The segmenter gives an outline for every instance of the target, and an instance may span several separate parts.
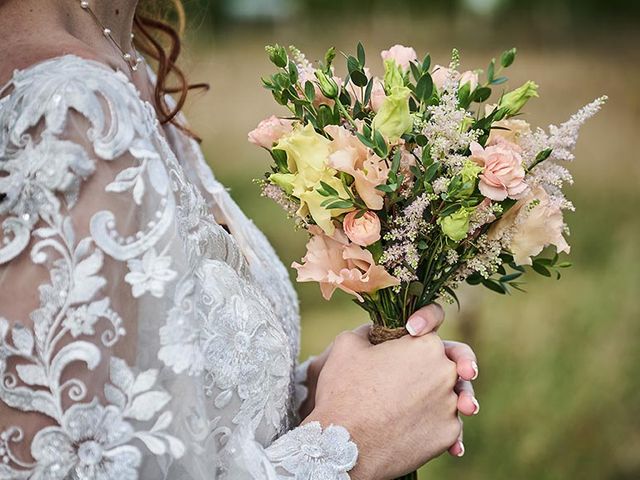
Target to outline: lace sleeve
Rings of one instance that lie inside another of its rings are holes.
[[[144,101],[125,76],[91,62],[70,56],[16,73],[11,83],[0,91],[0,480],[61,480],[69,478],[111,480],[161,479],[175,480],[268,479],[342,480],[356,461],[358,451],[343,427],[308,424],[290,430],[295,400],[295,350],[275,304],[279,299],[265,294],[251,268],[265,268],[261,261],[250,267],[232,237],[216,224],[207,204],[182,169],[165,138],[152,106]]]
[[[131,111],[133,93],[119,81],[120,92],[97,78],[79,76],[63,82],[44,75],[37,79],[38,69],[27,76],[17,75],[0,103],[0,327],[0,479],[58,479],[69,478],[134,479],[146,454],[175,460],[184,454],[184,443],[167,431],[172,421],[169,394],[158,385],[158,368],[134,368],[142,352],[137,349],[139,299],[145,294],[161,296],[165,287],[176,275],[169,258],[155,249],[163,235],[162,216],[150,220],[141,215],[143,202],[157,202],[161,213],[169,179],[160,167],[160,158],[150,139],[133,128],[128,113],[145,115],[140,106]],[[105,96],[87,94],[99,85]]]

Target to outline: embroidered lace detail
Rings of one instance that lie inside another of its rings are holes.
[[[67,478],[112,480],[145,478],[190,479],[233,478],[231,466],[244,462],[253,479],[268,479],[267,469],[284,478],[345,479],[358,454],[345,429],[333,426],[323,431],[317,423],[294,428],[304,381],[303,369],[295,376],[300,337],[297,299],[287,274],[267,240],[242,213],[207,168],[198,146],[173,127],[161,128],[152,105],[143,101],[126,76],[92,61],[66,55],[15,73],[13,80],[0,90],[0,199],[0,277],[0,292],[12,282],[33,290],[18,293],[40,301],[32,311],[16,308],[0,298],[0,479],[62,480]],[[229,439],[248,434],[242,448],[230,447]],[[220,227],[213,215],[222,215],[234,236]],[[245,447],[252,450],[252,460],[239,455]],[[265,468],[248,468],[255,461]]]
[[[334,479],[349,480],[348,472],[353,468],[357,459],[357,449],[355,444],[349,440],[349,433],[343,427],[331,425],[323,431],[321,425],[317,422],[311,422],[290,432],[284,437],[274,442],[267,450],[267,455],[276,467],[279,467],[297,479]]]

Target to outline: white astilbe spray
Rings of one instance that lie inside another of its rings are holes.
[[[532,162],[536,155],[546,149],[552,149],[552,153],[548,160],[571,161],[575,158],[574,151],[579,134],[580,129],[585,122],[597,114],[606,102],[608,98],[607,96],[602,96],[582,108],[567,121],[559,126],[549,125],[549,134],[540,128],[535,132],[523,136],[521,140],[521,144],[525,152],[525,156]]]
[[[298,209],[298,205],[294,202],[288,198],[284,191],[276,185],[265,182],[262,185],[262,191],[261,193],[263,197],[271,199],[273,201],[286,211],[290,217],[295,217],[295,214]]]
[[[424,214],[430,203],[431,199],[429,195],[423,193],[404,209],[401,214],[395,216],[390,220],[393,227],[389,232],[385,234],[384,239],[389,243],[380,259],[380,263],[397,278],[403,282],[409,282],[417,279],[414,273],[418,266],[420,259],[420,254],[417,247],[418,238],[425,235],[432,226],[424,218]]]
[[[431,151],[431,157],[435,160],[443,162],[449,166],[455,171],[460,168],[463,162],[461,157],[455,153],[468,149],[471,142],[479,140],[480,132],[476,130],[466,130],[463,126],[474,118],[467,110],[460,108],[458,103],[457,84],[451,78],[447,82],[439,105],[430,106],[427,110],[430,117],[425,123],[422,133],[428,138]]]
[[[586,121],[596,115],[607,101],[607,97],[603,96],[595,100],[581,109],[568,120],[559,127],[552,125],[549,128],[549,148],[553,149],[550,159],[555,160],[571,161],[575,158],[574,151],[577,141],[580,129]]]
[[[562,190],[564,184],[573,184],[573,178],[569,171],[563,166],[549,161],[545,161],[533,169],[531,173],[526,177],[527,184],[534,188],[540,185],[549,195],[553,202],[557,203],[561,209],[575,211],[574,206],[565,196]]]

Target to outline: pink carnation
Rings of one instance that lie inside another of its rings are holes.
[[[529,188],[524,180],[525,176],[525,171],[522,165],[521,147],[501,138],[495,145],[484,148],[475,141],[471,145],[472,160],[485,168],[479,177],[479,190],[486,197],[496,201],[503,201],[508,197],[514,199],[519,198]]]
[[[312,226],[309,230],[312,235],[307,245],[307,252],[303,260],[303,264],[293,263],[292,267],[298,271],[297,280],[301,282],[319,282],[323,297],[329,300],[337,288],[363,301],[361,293],[372,293],[378,290],[399,285],[399,280],[392,276],[382,267],[375,264],[372,254],[367,250],[350,242],[342,231],[337,230],[332,237],[326,236],[319,227]]]
[[[286,134],[292,131],[293,127],[293,121],[278,118],[274,114],[270,117],[261,121],[255,129],[248,134],[248,141],[256,145],[269,149],[276,143]]]

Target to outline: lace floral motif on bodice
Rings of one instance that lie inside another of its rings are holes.
[[[160,126],[152,105],[143,101],[126,76],[98,63],[66,55],[17,72],[0,94],[0,365],[0,479],[153,479],[270,478],[343,479],[356,462],[357,451],[343,427],[322,428],[314,423],[294,428],[297,422],[296,371],[299,337],[298,302],[285,270],[262,233],[239,210],[205,164],[199,147],[175,128]],[[221,214],[232,236],[215,221]]]

